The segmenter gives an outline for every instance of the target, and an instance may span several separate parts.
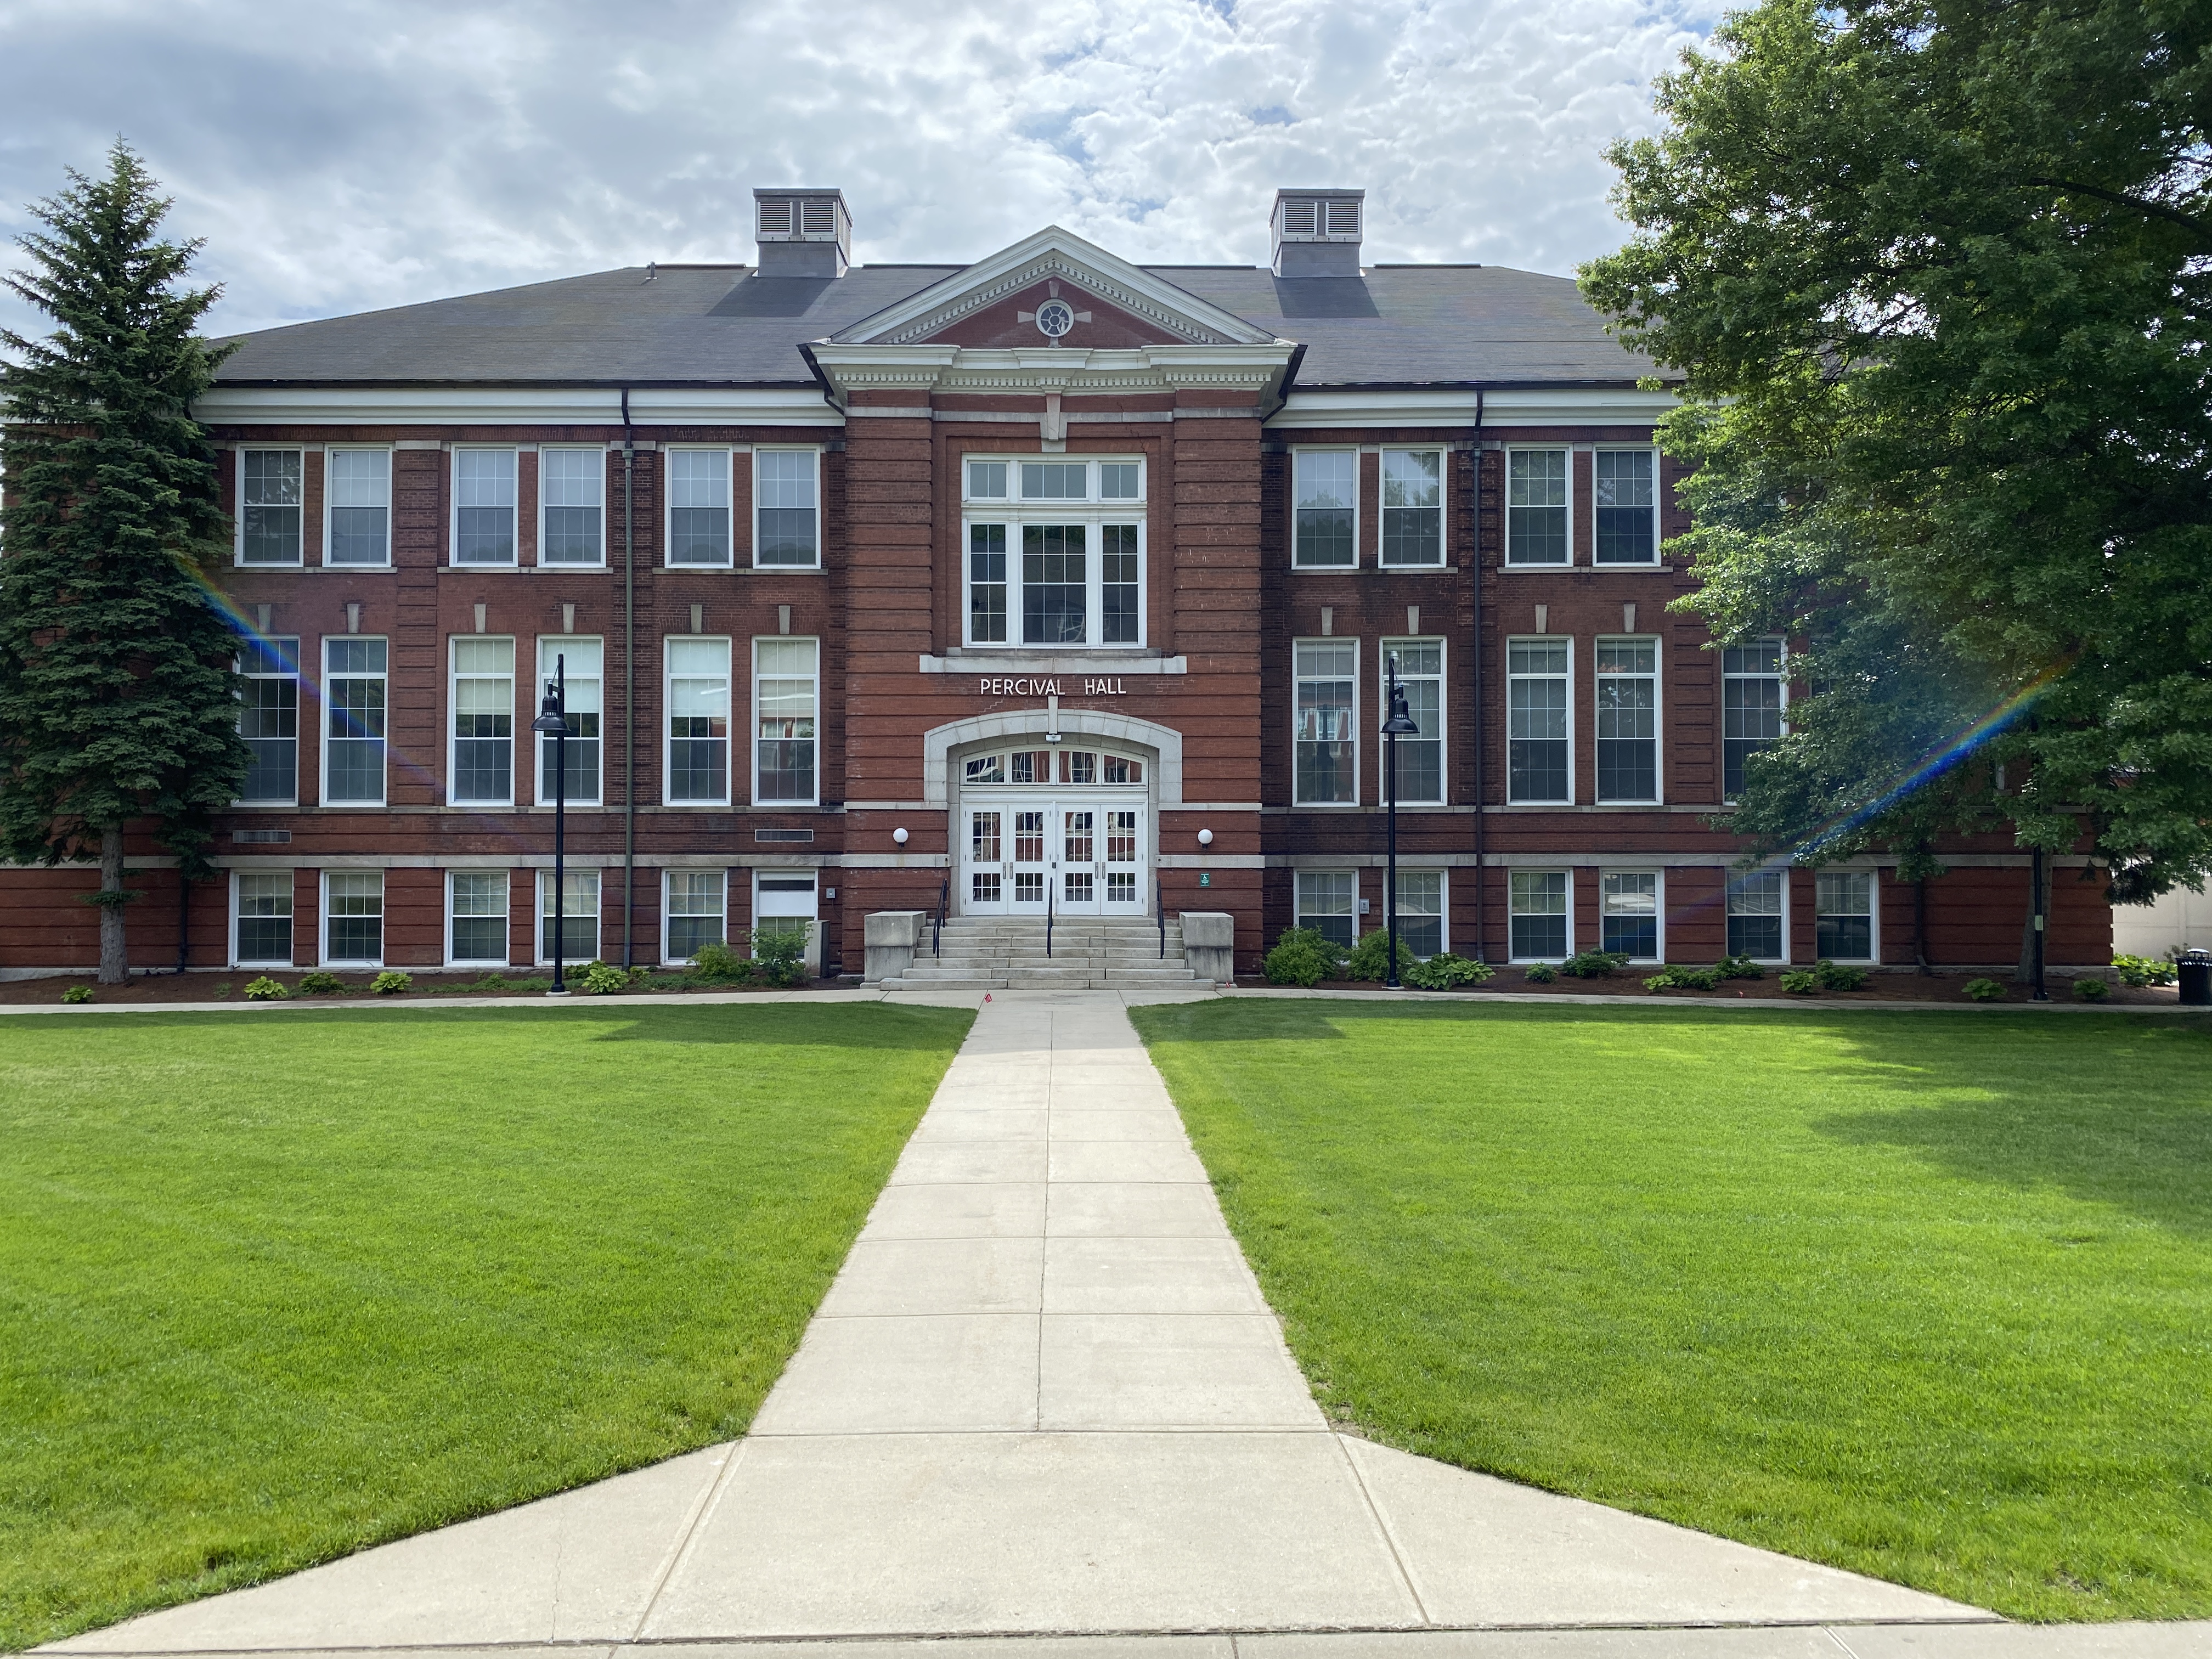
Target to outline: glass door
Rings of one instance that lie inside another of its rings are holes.
[[[1101,915],[1142,915],[1150,914],[1152,896],[1145,875],[1144,808],[1110,806],[1101,810],[1102,834],[1099,839],[1098,877]]]
[[[971,808],[969,812],[969,833],[964,849],[961,895],[966,915],[1006,915],[1009,878],[1005,868],[1005,808]]]
[[[1049,877],[1047,855],[1048,807],[1016,808],[1006,813],[1011,822],[1010,857],[1006,866],[1008,883],[1007,910],[1013,914],[1043,915],[1047,909],[1047,882]]]
[[[1099,876],[1097,820],[1100,815],[1097,808],[1087,806],[1063,806],[1057,808],[1060,845],[1059,910],[1069,915],[1094,915],[1098,914]]]

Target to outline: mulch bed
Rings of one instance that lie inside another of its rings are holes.
[[[80,984],[93,988],[96,1004],[139,1006],[223,1001],[251,1006],[243,994],[246,983],[263,975],[260,970],[232,969],[220,972],[136,974],[125,986],[100,986],[94,973],[0,982],[0,1006],[58,1003],[65,988]],[[375,999],[380,1001],[446,1003],[487,998],[540,995],[550,971],[509,974],[507,987],[478,987],[482,973],[404,969],[415,981],[411,991]],[[307,1002],[368,997],[373,971],[338,972],[345,991],[317,995],[299,991],[301,972],[269,974],[292,992],[294,1000]],[[765,990],[767,987],[685,985],[673,974],[645,981],[635,988],[653,993]],[[816,980],[798,989],[856,988],[849,980]],[[579,1000],[586,999],[579,974],[571,974],[567,981]]]
[[[1762,979],[1725,981],[1714,992],[1647,992],[1641,981],[1657,971],[1656,966],[1638,966],[1600,978],[1574,979],[1562,975],[1550,984],[1528,982],[1522,967],[1500,967],[1485,985],[1426,994],[1474,1000],[1500,992],[1535,995],[1605,996],[1657,1001],[1685,998],[1714,998],[1799,1004],[1820,1002],[1905,1002],[1973,1006],[1962,992],[1965,983],[1977,978],[1995,978],[2006,984],[2008,1001],[2024,1003],[2032,996],[2028,986],[2012,984],[2008,972],[1981,970],[1936,970],[1925,977],[1909,970],[1878,970],[1870,974],[1866,988],[1855,992],[1820,991],[1806,996],[1785,993],[1778,983],[1781,969],[1769,968]],[[2106,1002],[2111,1005],[2175,1006],[2179,997],[2174,987],[2130,989],[2113,982]],[[2072,975],[2048,975],[2046,986],[2052,1001],[2073,1003]],[[1325,980],[1317,988],[1349,991],[1376,991],[1382,988],[1371,982]],[[1239,988],[1270,989],[1263,977],[1238,976]]]

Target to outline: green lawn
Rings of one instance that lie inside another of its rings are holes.
[[[1134,1011],[1259,1277],[1325,1405],[1389,1443],[2034,1620],[2212,1615],[2212,1026],[2174,1018],[1386,1006],[1252,1000]]]
[[[634,1468],[742,1432],[787,1359],[973,1018],[968,1012],[802,1005],[475,1011],[449,1008],[15,1018],[0,1024],[0,1643],[16,1648]]]

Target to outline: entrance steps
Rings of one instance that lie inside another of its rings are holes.
[[[945,921],[933,955],[927,924],[911,966],[881,982],[890,989],[1048,988],[1083,989],[1169,988],[1197,983],[1185,959],[1180,920],[1168,921],[1164,955],[1159,922],[1143,917],[1056,919],[1051,930],[1050,955],[1047,955],[1047,925],[1042,917],[958,917]]]

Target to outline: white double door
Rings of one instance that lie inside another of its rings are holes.
[[[1045,915],[1048,908],[1062,915],[1143,915],[1150,913],[1149,856],[1146,805],[1122,799],[1039,799],[1040,791],[1001,798],[969,796],[963,800],[959,890],[963,909],[969,915]]]

